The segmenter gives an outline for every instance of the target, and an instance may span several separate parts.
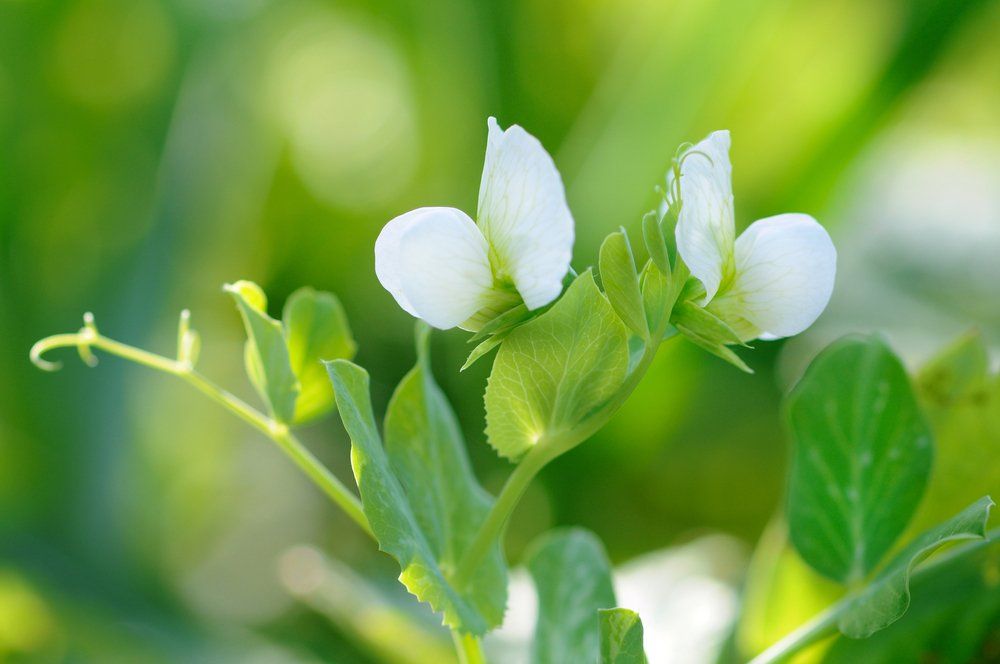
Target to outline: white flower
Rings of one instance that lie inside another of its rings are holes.
[[[444,207],[422,207],[394,218],[382,230],[375,244],[375,270],[380,281],[404,310],[441,330],[459,325],[472,330],[521,301],[531,310],[552,302],[561,293],[563,276],[568,272],[574,235],[573,221],[566,202],[563,184],[554,163],[539,141],[515,124],[503,132],[493,117],[488,119],[488,140],[479,196],[477,223],[459,209]]]
[[[705,293],[702,304],[729,324],[743,340],[758,338],[771,339],[795,335],[808,328],[825,309],[833,290],[836,268],[836,251],[827,231],[814,219],[807,214],[789,213],[757,220],[736,239],[729,155],[730,140],[729,131],[716,131],[681,156],[679,189],[681,205],[676,228],[677,251],[692,273],[704,286]]]

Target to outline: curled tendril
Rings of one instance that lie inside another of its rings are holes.
[[[61,348],[76,348],[83,362],[92,367],[97,364],[97,358],[91,350],[91,345],[99,337],[93,314],[88,311],[84,316],[84,325],[77,333],[53,335],[42,339],[35,343],[30,350],[29,355],[31,362],[40,369],[51,372],[59,370],[62,366],[62,362],[54,362],[46,360],[42,356],[49,351]]]

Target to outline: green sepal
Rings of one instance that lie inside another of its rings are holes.
[[[663,274],[670,274],[672,270],[665,238],[661,226],[658,213],[654,211],[650,211],[643,216],[642,223],[643,236],[650,258]]]
[[[605,293],[611,305],[622,320],[631,330],[641,337],[646,338],[649,334],[640,286],[633,255],[626,233],[624,229],[607,235],[599,251],[599,273]]]
[[[636,612],[623,608],[599,609],[600,641],[600,664],[647,664],[648,661],[644,650],[643,637],[644,639],[643,627],[640,617]]]

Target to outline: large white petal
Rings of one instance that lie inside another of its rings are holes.
[[[718,291],[723,280],[732,268],[735,228],[729,155],[730,141],[729,131],[712,132],[707,138],[685,152],[681,166],[680,190],[682,203],[675,232],[679,254],[694,276],[702,282],[706,290],[705,303],[709,302]]]
[[[478,222],[493,251],[494,266],[501,278],[511,279],[529,309],[540,307],[554,300],[561,291],[563,278],[569,267],[574,237],[573,220],[566,201],[562,181],[553,161],[537,139],[516,124],[502,131],[493,117],[488,119],[488,141],[479,197]]]
[[[488,246],[480,230],[466,214],[454,208],[428,207],[410,211],[391,220],[382,230],[375,244],[375,268],[379,280],[404,310],[440,329],[455,327],[474,315],[484,304],[490,291],[493,279],[488,256]]]
[[[778,338],[796,335],[809,327],[827,306],[833,290],[836,270],[836,250],[826,230],[810,215],[791,213],[762,219],[751,224],[735,243],[737,277],[732,287],[717,304],[743,317],[759,330],[762,338]]]

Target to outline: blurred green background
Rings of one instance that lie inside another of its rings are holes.
[[[177,381],[109,357],[90,370],[65,352],[63,372],[45,375],[28,362],[28,347],[41,336],[75,330],[87,309],[110,337],[171,354],[179,309],[189,307],[203,340],[201,370],[250,400],[254,395],[242,372],[242,327],[222,283],[253,278],[269,293],[273,311],[300,284],[333,291],[344,301],[380,409],[414,359],[411,321],[374,278],[372,243],[387,219],[423,204],[475,209],[489,114],[538,135],[561,170],[577,225],[574,267],[594,264],[600,239],[621,224],[634,231],[678,144],[723,127],[732,130],[737,224],[784,211],[810,212],[829,228],[841,255],[832,306],[809,333],[788,343],[761,343],[743,354],[757,374],[746,376],[680,340],[667,345],[635,397],[605,431],[546,470],[516,512],[508,537],[512,563],[532,537],[555,524],[582,525],[600,534],[616,564],[670,546],[678,552],[722,536],[732,579],[703,594],[721,630],[735,617],[735,579],[782,496],[787,444],[779,410],[780,395],[818,346],[846,331],[882,329],[913,365],[973,325],[995,344],[1000,334],[1000,3],[981,0],[513,0],[170,0],[0,0],[0,661],[379,662],[367,633],[384,622],[352,610],[351,600],[375,591],[392,606],[410,606],[394,582],[398,569],[325,500],[266,440]],[[460,375],[467,334],[435,334],[436,374],[460,415],[477,475],[495,492],[511,468],[484,444],[482,396],[489,360]],[[309,446],[349,482],[348,443],[335,417],[303,432]],[[652,661],[701,661],[688,650]]]

